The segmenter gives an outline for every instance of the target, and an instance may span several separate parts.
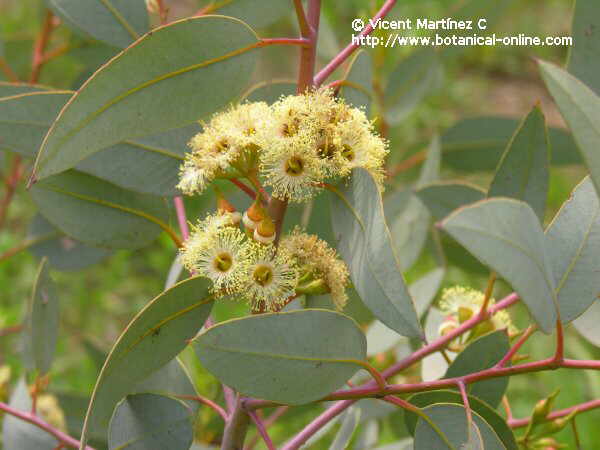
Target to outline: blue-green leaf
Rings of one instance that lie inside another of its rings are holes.
[[[204,367],[225,384],[234,388],[243,394],[287,404],[304,404],[321,398],[343,385],[361,367],[356,363],[366,359],[366,342],[364,334],[353,320],[341,314],[329,310],[307,309],[281,313],[271,313],[251,316],[222,322],[202,332],[194,341],[195,350]]]
[[[422,337],[422,331],[419,323],[414,304],[402,275],[399,262],[395,252],[389,229],[386,224],[379,188],[370,173],[363,169],[354,169],[348,182],[341,183],[331,194],[332,206],[331,211],[334,236],[339,251],[349,268],[352,281],[363,302],[379,320],[402,335],[412,337]]]

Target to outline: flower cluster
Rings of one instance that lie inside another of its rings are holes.
[[[186,194],[201,193],[214,178],[230,176],[261,176],[276,198],[299,202],[313,197],[324,182],[348,175],[353,168],[360,167],[369,170],[381,185],[384,177],[383,162],[388,151],[386,142],[374,132],[373,125],[362,110],[353,107],[334,97],[332,90],[322,89],[313,92],[283,97],[272,105],[261,102],[240,104],[214,116],[208,124],[203,124],[203,131],[194,137],[190,143],[192,151],[188,153],[181,168],[178,188]]]
[[[484,293],[473,289],[460,286],[456,286],[444,290],[440,301],[439,306],[442,311],[446,316],[446,320],[442,323],[439,329],[441,336],[453,330],[461,324],[475,315],[478,314],[484,303],[485,297]],[[512,336],[518,332],[512,322],[508,312],[504,310],[500,310],[488,319],[475,327],[471,331],[464,335],[467,341],[475,338],[491,331],[505,329]],[[490,297],[488,306],[494,305],[495,300]]]
[[[330,292],[336,307],[341,308],[346,302],[345,286],[347,282],[348,272],[343,262],[337,259],[335,252],[315,236],[305,234],[297,230],[282,239],[282,244],[277,248],[271,243],[255,239],[257,229],[244,225],[246,233],[241,230],[239,216],[233,213],[222,211],[214,215],[210,215],[193,227],[192,232],[181,250],[180,257],[182,264],[190,271],[210,279],[213,284],[212,291],[219,296],[234,295],[246,299],[254,310],[267,311],[276,311],[297,295]]]
[[[297,292],[320,293],[318,289],[323,289],[323,292],[330,292],[332,300],[337,309],[342,310],[348,299],[345,288],[348,283],[349,273],[345,263],[338,259],[337,252],[328,246],[326,242],[313,235],[302,233],[296,228],[292,233],[282,239],[281,248],[287,252],[295,258],[301,272]]]

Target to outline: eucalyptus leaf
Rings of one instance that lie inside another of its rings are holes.
[[[580,81],[561,68],[541,60],[539,64],[542,76],[563,117],[569,126],[586,165],[590,172],[592,180],[597,191],[600,192],[600,154],[597,150],[600,146],[600,97]]]
[[[476,397],[469,396],[469,404],[472,410],[481,416],[494,430],[503,443],[507,450],[518,450],[516,440],[513,432],[504,419],[490,406]],[[445,390],[418,393],[410,397],[408,401],[415,406],[422,408],[435,403],[454,403],[462,406],[462,398],[460,394],[456,392]],[[406,410],[404,416],[406,427],[410,434],[414,435],[416,424],[419,418],[418,415]]]
[[[550,333],[555,326],[557,315],[557,304],[552,267],[545,248],[544,235],[537,217],[529,205],[523,202],[511,199],[497,198],[478,202],[460,209],[452,214],[441,223],[441,227],[483,263],[494,270],[515,289],[527,306],[531,315],[545,333]]]
[[[510,349],[508,337],[505,330],[499,330],[480,337],[472,342],[460,353],[456,357],[446,372],[445,378],[454,378],[488,369],[492,367],[499,362]],[[481,399],[494,408],[498,406],[508,386],[509,379],[506,377],[503,377],[471,383],[467,387],[467,392],[471,395]]]
[[[0,98],[0,147],[12,151],[29,158],[33,158],[46,132],[64,105],[72,95],[72,91],[56,91],[38,90]]]
[[[208,294],[210,283],[206,278],[194,277],[178,283],[155,298],[144,307],[129,324],[116,342],[107,358],[96,382],[86,417],[81,442],[83,447],[90,434],[107,427],[116,404],[134,389],[137,384],[169,362],[187,346],[188,340],[194,336],[208,318],[214,298]]]
[[[203,331],[193,342],[196,353],[204,367],[222,382],[246,395],[288,404],[302,404],[317,400],[343,385],[361,367],[356,363],[366,359],[366,341],[364,335],[353,320],[341,314],[329,310],[307,309],[281,313],[269,313],[225,321]]]
[[[252,30],[236,19],[218,16],[202,16],[175,22],[148,34],[104,65],[80,88],[63,109],[42,143],[34,169],[34,178],[41,179],[73,167],[79,162],[97,151],[127,139],[154,134],[194,122],[225,106],[240,94],[252,73],[257,54],[258,40]]]
[[[331,193],[331,213],[334,236],[338,250],[348,266],[353,284],[365,305],[372,311],[375,316],[390,328],[405,336],[412,337],[423,337],[413,301],[406,286],[394,248],[389,230],[386,224],[379,188],[371,175],[365,169],[354,169],[348,182],[344,182]]]
[[[3,450],[29,450],[52,449],[57,447],[59,443],[53,436],[36,426],[11,415],[6,414],[3,418],[2,425],[2,436]],[[11,396],[9,406],[19,411],[27,413],[31,411],[31,399],[29,394],[29,390],[24,379],[20,379],[17,384],[14,391]]]
[[[242,98],[247,101],[252,102],[264,101],[270,105],[280,99],[281,96],[294,95],[296,94],[296,83],[292,80],[274,80],[271,82],[262,82],[255,85],[243,94]]]
[[[141,193],[162,196],[175,196],[182,193],[175,187],[179,180],[179,169],[191,138],[200,131],[199,125],[194,124],[168,131],[155,135],[122,142],[100,151],[81,161],[77,166],[77,170],[90,174],[126,189]]]
[[[286,15],[290,15],[293,8],[288,0],[273,0],[266,2],[257,2],[254,0],[233,0],[225,2],[220,2],[225,5],[216,10],[216,14],[239,18],[253,27],[261,28],[269,25]]]
[[[396,194],[385,199],[386,217],[390,218],[390,230],[399,259],[402,271],[408,270],[418,259],[426,243],[431,217],[428,209],[415,194],[411,192],[407,203],[400,213],[394,215],[392,211],[397,208],[397,203],[402,203],[403,199],[399,201]],[[441,164],[441,150],[439,138],[435,136],[430,145],[425,163],[421,169],[420,175],[415,187],[417,189],[436,180],[439,176]]]
[[[476,412],[472,411],[472,416],[474,429],[469,430],[464,406],[448,403],[437,403],[424,408],[424,412],[433,422],[445,436],[450,444],[457,450],[462,448],[494,450],[505,450],[506,448],[491,426]],[[440,437],[438,433],[423,419],[419,418],[415,429],[414,446],[415,450],[446,450],[450,448]],[[469,444],[473,446],[464,447]]]
[[[589,177],[586,177],[574,190],[570,197],[561,208],[546,231],[546,247],[552,262],[561,321],[566,324],[578,317],[597,299],[600,292],[600,279],[597,270],[600,264],[600,203],[597,194]]]
[[[23,340],[28,368],[37,370],[40,375],[44,375],[50,370],[55,352],[59,329],[59,302],[54,284],[48,272],[48,260],[44,257],[40,262],[28,308],[28,312],[25,321],[25,328],[23,332]]]
[[[93,247],[71,238],[65,235],[61,232],[49,222],[40,214],[36,214],[29,226],[28,235],[28,239],[38,241],[28,249],[30,252],[40,259],[46,257],[50,266],[55,270],[64,271],[80,270],[95,264],[103,260],[112,254],[111,250],[103,248]]]
[[[151,393],[175,397],[180,396],[197,397],[198,393],[187,370],[179,358],[176,357],[141,381],[132,389],[131,394]],[[183,401],[188,405],[188,409],[194,413],[196,413],[199,407],[199,403],[191,398]]]
[[[445,166],[460,171],[488,171],[495,170],[515,130],[519,124],[517,120],[501,117],[485,116],[464,119],[446,131],[442,136],[442,148]],[[557,128],[549,128],[548,135],[552,152],[551,161],[553,165],[564,165],[581,164],[581,157],[575,149],[575,144],[571,135],[563,129]]]
[[[445,274],[445,270],[441,268],[437,268],[424,275],[409,286],[409,292],[414,299],[418,317],[421,318],[430,305],[440,287]],[[367,352],[367,356],[373,356],[377,354],[385,352],[401,344],[409,348],[409,339],[399,335],[379,321],[375,320],[369,326],[366,331],[366,336],[368,345]]]
[[[600,319],[600,301],[595,301],[585,313],[575,320],[573,322],[574,326],[577,330],[584,338],[595,346],[600,347],[600,330],[598,326]]]
[[[101,41],[122,48],[127,46],[149,30],[149,20],[145,0],[46,0],[49,7],[69,25]]]
[[[459,207],[474,203],[485,198],[486,192],[477,186],[461,182],[436,182],[424,185],[415,191],[415,194],[428,209],[430,213],[436,220],[440,220],[444,218]]]
[[[109,450],[115,450],[125,448],[136,450],[161,450],[167,448],[171,450],[189,450],[193,440],[193,429],[191,412],[183,402],[172,398],[155,394],[136,394],[125,397],[118,405],[111,420],[109,431]]]
[[[369,114],[373,94],[372,90],[373,80],[373,63],[369,53],[364,50],[359,50],[353,57],[343,78],[339,90],[339,96],[343,98],[347,103],[355,107],[364,107],[367,114]]]
[[[128,191],[89,175],[70,170],[37,183],[30,190],[33,199],[42,215],[56,227],[72,238],[94,246],[110,248],[139,248],[151,243],[165,226],[166,216],[163,201],[158,197]]]
[[[524,201],[531,206],[543,225],[549,184],[549,169],[550,151],[544,116],[539,106],[535,106],[532,111],[528,114],[516,130],[503,155],[490,186],[487,197],[509,197]]]
[[[384,93],[386,118],[390,124],[397,125],[412,112],[423,99],[439,85],[443,69],[437,52],[431,48],[423,48],[413,52],[397,66],[390,76]]]
[[[573,44],[569,48],[569,52],[568,71],[597,93],[600,96],[600,81],[597,76],[600,72],[600,61],[598,57],[600,54],[600,34],[598,30],[598,17],[600,17],[600,4],[594,0],[577,0],[575,3],[571,33],[573,40]]]

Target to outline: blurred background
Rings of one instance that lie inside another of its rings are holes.
[[[565,127],[542,83],[535,63],[536,57],[563,65],[568,57],[568,47],[499,47],[444,48],[435,64],[405,81],[402,109],[393,120],[384,119],[386,87],[411,71],[415,47],[366,49],[373,68],[371,113],[391,143],[390,170],[398,175],[391,180],[386,196],[408,187],[418,176],[423,151],[435,134],[442,135],[442,143],[475,148],[494,147],[473,165],[461,164],[460,155],[443,159],[441,180],[467,180],[486,189],[501,152],[518,122],[539,102],[551,127]],[[150,247],[136,251],[117,251],[90,268],[77,271],[52,271],[61,303],[61,330],[57,360],[51,373],[49,391],[57,394],[71,432],[76,433],[104,357],[128,321],[151,299],[161,292],[177,251],[164,234]],[[442,18],[456,15],[487,18],[491,30],[503,35],[569,36],[574,0],[455,1],[445,0],[400,0],[389,18]],[[39,83],[61,89],[75,89],[118,50],[74,33],[62,25],[53,35],[49,48],[57,49],[56,56],[44,66]],[[511,378],[508,394],[515,417],[527,417],[536,401],[560,387],[556,407],[562,408],[600,396],[600,373],[560,371]],[[20,79],[26,80],[30,70],[32,46],[44,16],[44,2],[36,0],[0,0],[0,51]],[[29,298],[38,264],[35,254],[22,250],[9,259],[0,259],[0,332],[21,323],[25,301]],[[319,49],[319,66],[323,65],[351,40],[351,19],[371,16],[383,2],[372,0],[323,1]],[[444,241],[448,266],[442,286],[464,285],[484,290],[489,272],[454,243]],[[20,245],[26,238],[35,210],[22,183],[8,212],[6,224],[0,232],[0,255]],[[297,49],[287,47],[265,49],[255,79],[259,82],[296,78]],[[564,162],[552,167],[546,224],[586,172],[580,166],[569,164],[568,154]],[[17,334],[0,335],[0,400],[6,400],[10,387],[22,372]],[[407,435],[402,414],[385,409],[363,413],[363,420],[377,421],[378,445],[396,442]],[[295,408],[274,425],[271,432],[277,442],[299,430],[321,411],[322,406]],[[584,449],[592,449],[600,441],[599,410],[579,416],[577,422]],[[219,385],[197,364],[191,351],[184,351],[184,358],[200,393],[214,399]],[[197,427],[197,441],[207,444],[219,439],[222,423],[210,410],[202,410]],[[290,1],[289,14],[271,24],[257,27],[260,37],[296,36],[297,28]],[[461,123],[482,116],[510,119],[507,131],[482,127],[477,135],[462,135]],[[574,358],[600,358],[600,350],[581,340],[573,329],[567,329],[567,355]],[[169,20],[190,15],[207,5],[207,1],[169,0]],[[425,251],[405,274],[409,282],[417,279],[436,265],[430,251]],[[524,351],[534,358],[551,355],[554,340],[537,334]],[[210,198],[186,200],[191,221],[212,203]],[[240,305],[219,304],[216,313],[219,320],[246,313]],[[529,323],[526,311],[512,308],[513,320],[523,328]],[[327,448],[335,435],[335,427],[309,448]],[[557,436],[569,448],[575,448],[569,429]],[[499,299],[510,290],[499,282],[494,295]],[[2,153],[0,141],[0,170],[8,167],[8,155]],[[374,355],[375,364],[388,364],[390,356]],[[366,328],[370,319],[358,306],[357,314]],[[418,367],[404,375],[404,380],[420,376]],[[344,73],[345,66],[329,79],[336,80]],[[417,83],[426,77],[428,84]]]

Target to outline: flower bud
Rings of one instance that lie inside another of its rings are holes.
[[[325,280],[318,278],[320,279],[313,280],[309,282],[302,284],[296,287],[296,293],[298,294],[317,295],[321,295],[330,292],[330,288],[327,285]]]
[[[266,244],[272,243],[275,239],[276,235],[275,225],[273,221],[269,216],[265,216],[260,222],[256,228],[255,228],[253,237],[257,241],[261,243]]]
[[[533,425],[543,422],[550,412],[551,412],[554,401],[559,392],[558,389],[550,395],[548,397],[537,402],[535,406],[531,417],[531,421]]]

